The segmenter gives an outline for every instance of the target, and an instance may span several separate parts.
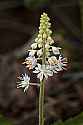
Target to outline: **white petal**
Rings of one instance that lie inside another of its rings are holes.
[[[42,44],[40,43],[38,43],[38,47],[41,48],[42,46]]]
[[[26,92],[29,87],[29,84],[26,88],[25,86],[24,92]]]
[[[52,71],[48,71],[48,73],[46,73],[50,76],[53,76],[53,72]]]
[[[57,47],[52,47],[52,50],[55,55],[60,54],[59,48]]]
[[[47,73],[44,73],[45,78],[47,79],[48,77]]]
[[[38,69],[41,70],[41,64],[38,63],[37,66],[38,64]]]
[[[39,80],[42,81],[43,79],[43,73],[41,71],[37,76],[37,78],[41,79]]]
[[[53,70],[54,73],[59,73],[55,70]]]
[[[36,52],[36,50],[32,50],[29,52],[29,56],[34,56]]]
[[[39,73],[39,71],[38,70],[34,70],[33,73]]]
[[[57,71],[60,70],[58,71],[62,70],[62,66],[59,64],[58,63],[58,67]]]
[[[42,49],[41,49],[37,51],[37,56],[39,56],[39,57],[43,54]]]

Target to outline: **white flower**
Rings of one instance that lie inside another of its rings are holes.
[[[67,64],[67,59],[62,57],[60,54],[59,58],[58,60],[55,56],[51,56],[48,60],[49,65],[50,65],[49,69],[53,71],[55,73],[56,73],[63,70],[63,69],[66,70]]]
[[[29,83],[30,79],[30,78],[25,72],[24,76],[22,73],[22,77],[18,77],[20,81],[19,83],[18,81],[19,85],[18,83],[17,88],[21,88],[19,87],[24,88],[24,92],[27,91],[28,87],[29,88],[30,81]]]
[[[34,73],[38,73],[37,78],[41,79],[39,80],[42,81],[45,76],[46,80],[48,77],[49,76],[53,76],[53,72],[50,70],[48,65],[42,65],[38,64],[38,67],[35,67],[35,71],[32,72]]]
[[[35,56],[30,56],[26,58],[24,63],[22,64],[26,64],[26,68],[27,67],[30,69],[32,69],[36,66],[37,62],[37,58],[36,60]]]
[[[62,48],[52,46],[52,48],[53,54],[57,55],[61,53],[60,52],[59,50]]]
[[[36,50],[30,50],[29,55],[30,56],[34,56],[36,52]]]
[[[57,58],[54,56],[50,56],[52,57],[48,58],[49,68],[52,72],[53,70],[53,73],[58,73],[56,72],[60,71],[59,67],[57,66],[58,62]]]
[[[57,65],[59,69],[60,70],[64,70],[62,69],[66,70],[67,64],[67,58],[63,58],[60,54]]]
[[[30,85],[41,86],[39,84],[35,83],[30,83],[30,77],[25,73],[26,74],[22,74],[22,77],[18,77],[18,79],[21,81],[16,83],[20,83],[17,85],[17,88],[24,88],[24,92],[27,91]]]
[[[32,49],[36,49],[37,47],[37,43],[33,43],[31,46]]]

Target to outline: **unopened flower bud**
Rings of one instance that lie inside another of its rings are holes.
[[[47,36],[44,32],[43,37],[44,40],[45,38],[46,40]]]
[[[42,35],[40,34],[38,34],[38,38],[42,38]]]
[[[42,38],[40,38],[39,40],[38,38],[38,43],[42,43]]]

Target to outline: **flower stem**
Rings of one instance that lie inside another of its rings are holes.
[[[45,41],[47,40],[43,40],[43,54],[42,58],[43,56],[42,61],[42,65],[45,65],[46,63],[46,58],[45,45]]]
[[[43,79],[40,83],[40,89],[39,102],[39,125],[44,125],[44,81]]]
[[[44,88],[45,82],[44,84],[45,80],[44,77],[42,81],[40,81],[40,89],[39,102],[39,125],[44,125],[44,90],[45,86]],[[45,38],[43,41],[43,52],[42,61],[42,65],[45,65],[46,64],[46,60],[45,47]]]

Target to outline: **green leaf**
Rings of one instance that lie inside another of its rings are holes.
[[[44,4],[49,2],[47,1],[49,0],[24,0],[24,5],[29,8],[30,8],[34,7],[32,8],[39,7]]]
[[[53,125],[63,125],[65,124],[61,121],[59,121],[55,124]]]
[[[69,119],[65,121],[64,122],[60,121],[54,124],[55,125],[83,125],[83,113],[81,113],[81,114],[73,118]]]
[[[0,125],[12,125],[12,123],[6,118],[1,115],[0,116]]]

